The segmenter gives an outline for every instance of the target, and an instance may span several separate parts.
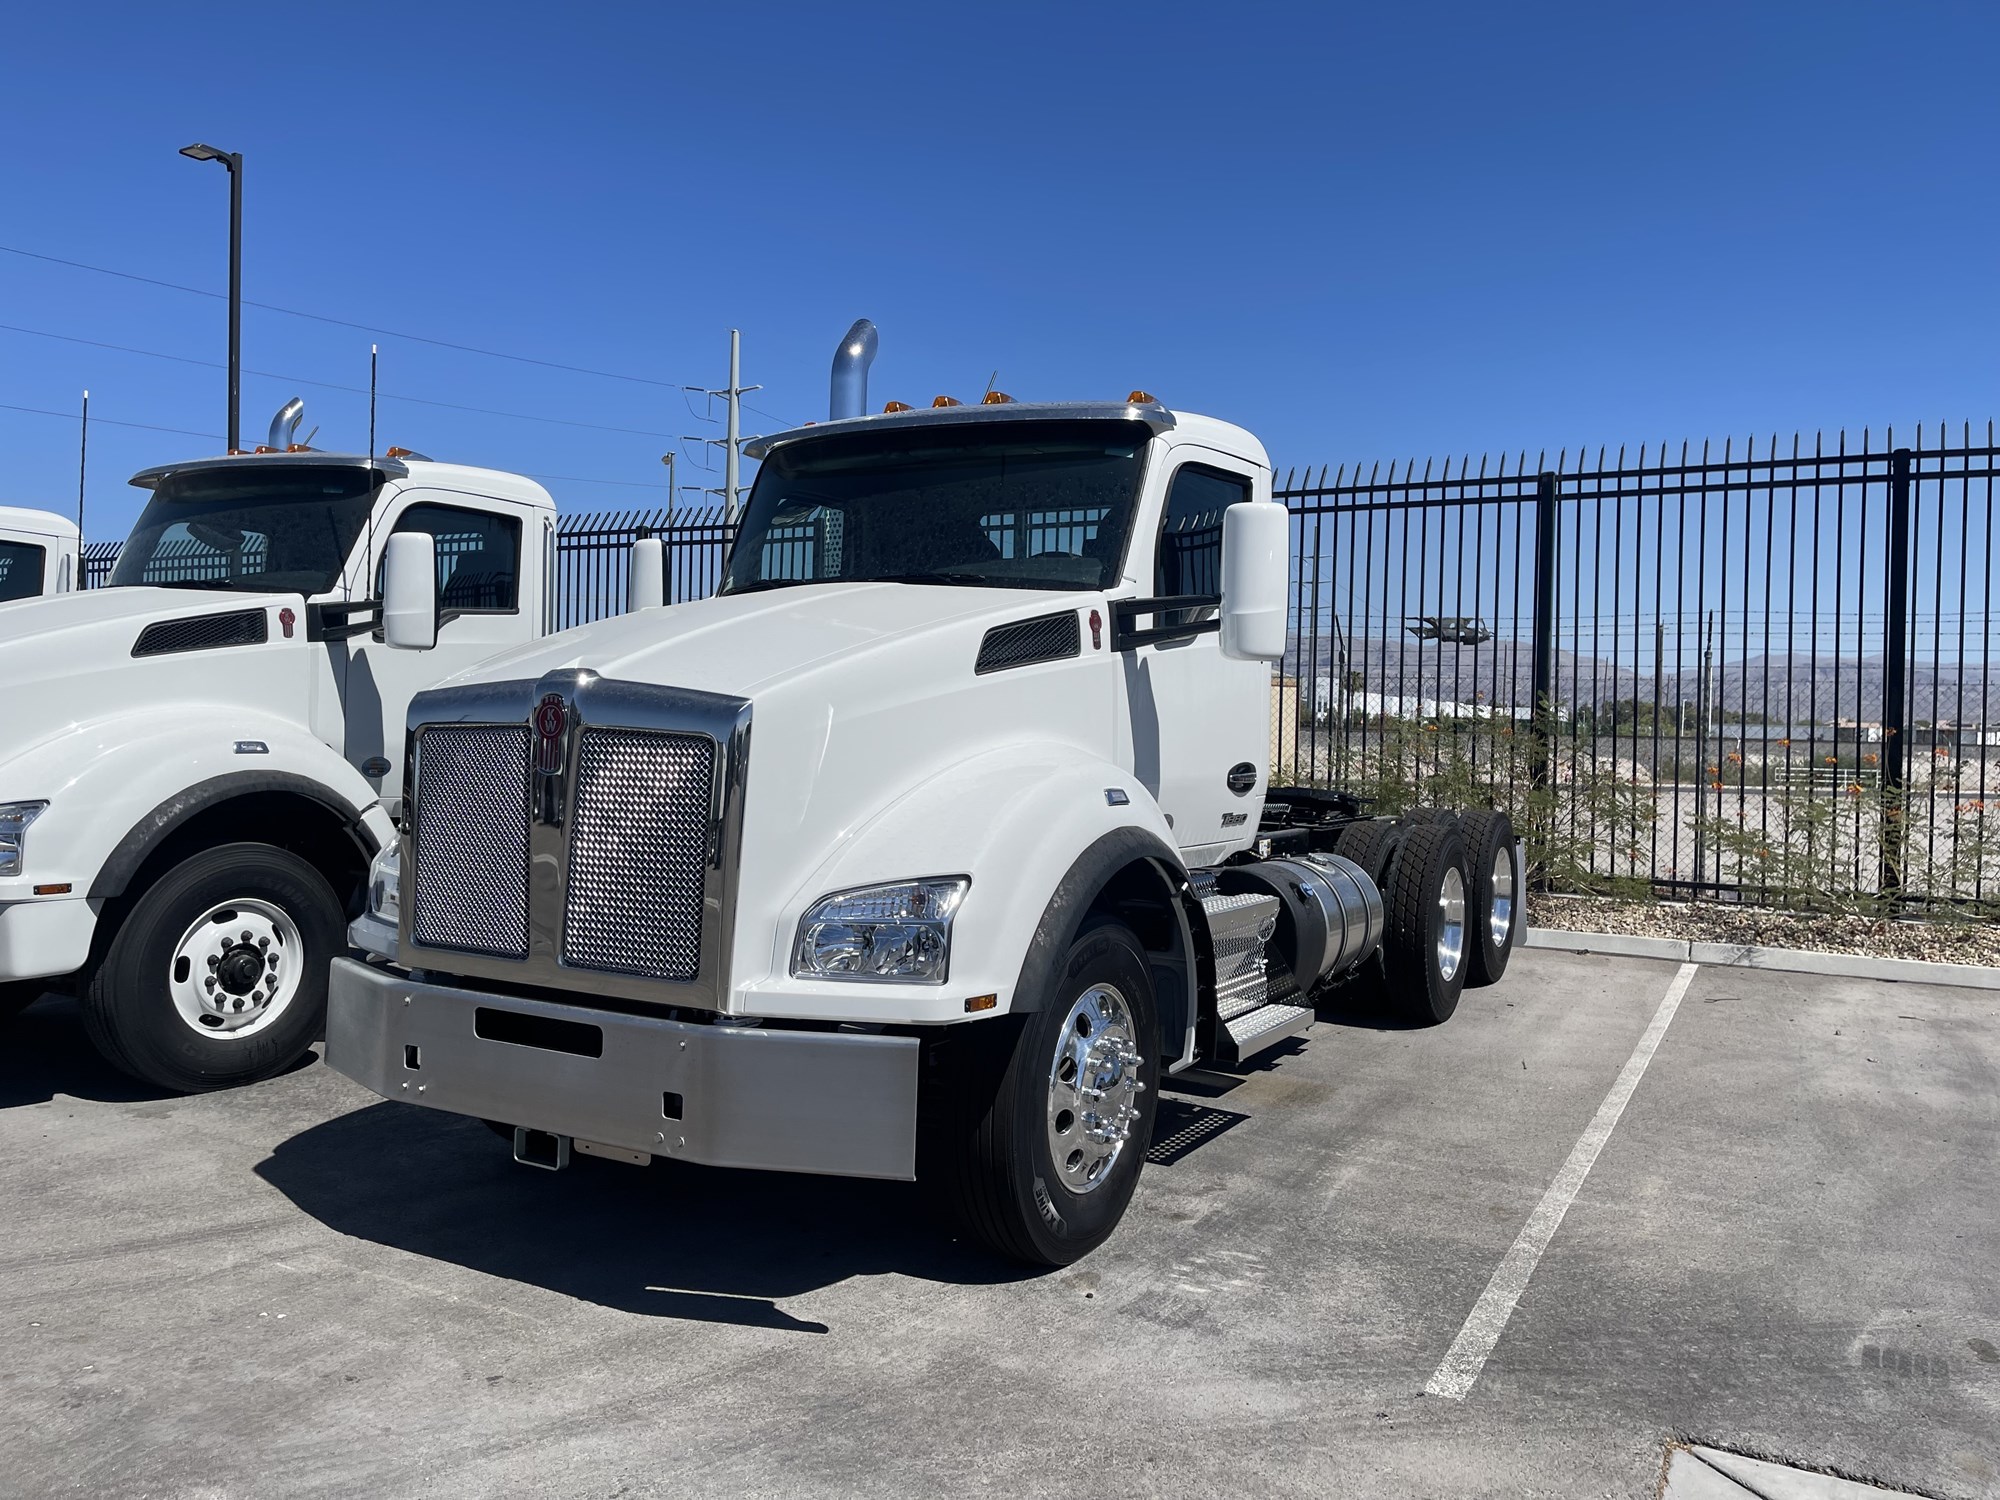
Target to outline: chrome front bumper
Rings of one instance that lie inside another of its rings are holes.
[[[919,1042],[911,1037],[690,1024],[424,983],[396,971],[340,958],[332,964],[326,1039],[327,1063],[386,1098],[637,1151],[720,1166],[899,1179],[914,1178]]]

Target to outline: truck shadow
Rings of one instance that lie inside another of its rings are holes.
[[[8,1021],[0,1022],[0,1109],[43,1103],[58,1095],[106,1103],[135,1103],[177,1097],[171,1092],[129,1077],[106,1063],[88,1039],[76,1000],[50,994]]]
[[[984,1285],[1023,1280],[1038,1273],[958,1241],[917,1184],[719,1169],[663,1161],[643,1169],[579,1155],[559,1174],[514,1164],[506,1144],[479,1123],[384,1101],[311,1128],[279,1144],[255,1172],[304,1211],[339,1233],[634,1314],[815,1333],[828,1327],[787,1314],[777,1303],[861,1276],[895,1274],[944,1283]]]

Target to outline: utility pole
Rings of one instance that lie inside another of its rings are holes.
[[[194,160],[219,162],[228,171],[230,183],[229,318],[227,446],[230,453],[240,452],[240,425],[241,265],[243,157],[241,153],[227,152],[209,145],[197,143],[181,148],[180,154]]]
[[[738,519],[740,479],[741,429],[740,414],[741,396],[763,388],[759,385],[744,386],[741,382],[741,353],[740,330],[732,329],[730,333],[729,379],[726,388],[715,390],[694,386],[682,387],[688,391],[726,399],[726,436],[720,439],[691,436],[683,440],[723,446],[725,451],[725,477],[720,492],[724,501],[724,523],[732,529]]]
[[[672,526],[676,490],[675,469],[677,454],[672,452],[661,455],[661,461],[667,470],[667,501],[666,516],[668,525]]]

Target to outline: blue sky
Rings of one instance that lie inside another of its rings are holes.
[[[245,434],[297,392],[324,447],[366,447],[365,399],[301,382],[366,387],[370,341],[381,343],[384,393],[637,431],[613,432],[383,400],[381,441],[543,475],[568,511],[656,504],[663,451],[706,427],[674,386],[724,383],[727,329],[743,328],[752,430],[822,416],[831,346],[857,314],[882,327],[875,399],[979,394],[990,376],[1019,398],[1121,396],[1132,387],[1250,425],[1288,465],[1995,416],[1997,55],[2000,15],[1992,6],[1831,4],[1254,6],[525,6],[41,7],[10,17],[0,244],[218,292],[225,284],[226,175],[175,153],[195,139],[246,153],[248,299],[641,380],[594,378],[251,309],[244,344],[245,377]],[[9,408],[69,411],[87,385],[96,418],[221,434],[222,371],[0,329],[0,501],[74,506],[75,423]],[[0,252],[0,324],[200,360],[224,358],[222,302]],[[93,421],[89,534],[120,535],[137,510],[128,474],[218,442]]]

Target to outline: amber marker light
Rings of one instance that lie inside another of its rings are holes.
[[[978,1013],[994,1009],[997,1005],[997,994],[988,994],[968,998],[964,1003],[965,1013]]]
[[[932,403],[932,408],[941,408],[956,407],[962,404],[955,398],[945,395],[936,396]]]
[[[1157,398],[1144,390],[1133,390],[1128,396],[1128,403],[1135,404],[1156,404]]]

